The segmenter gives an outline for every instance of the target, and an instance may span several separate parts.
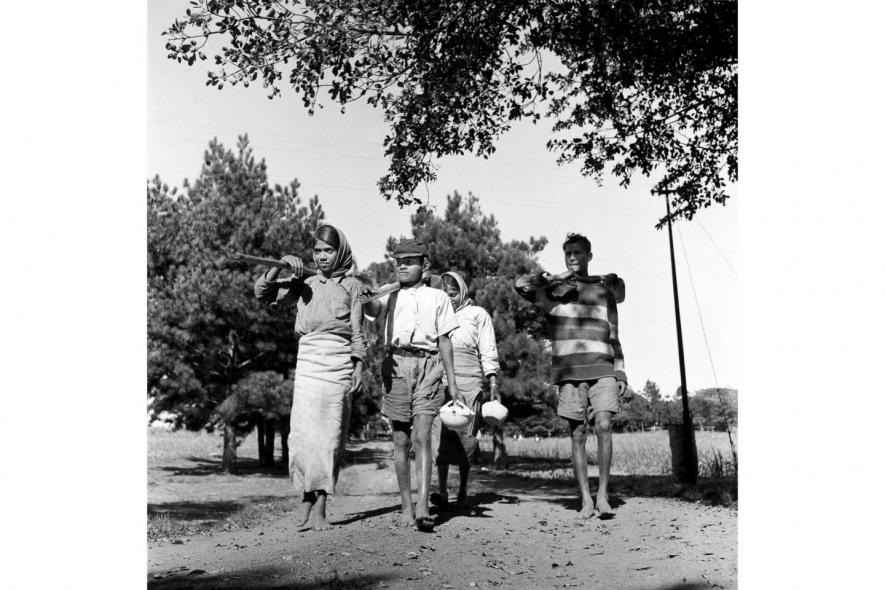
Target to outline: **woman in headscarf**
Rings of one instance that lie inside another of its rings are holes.
[[[352,395],[362,384],[362,368],[366,349],[362,331],[361,283],[352,276],[353,261],[350,248],[343,232],[330,225],[322,225],[314,234],[313,256],[318,274],[304,278],[302,259],[289,254],[281,259],[291,267],[292,275],[288,279],[276,280],[279,269],[269,269],[255,284],[255,297],[273,306],[288,301],[295,301],[295,330],[298,340],[298,349],[289,437],[289,473],[296,491],[302,494],[302,502],[296,518],[297,528],[320,530],[330,529],[326,516],[326,495],[334,492],[346,444]]]
[[[449,465],[458,465],[460,478],[456,505],[460,508],[467,507],[467,487],[471,463],[478,444],[476,436],[481,423],[480,408],[486,397],[484,390],[484,377],[488,379],[490,399],[500,400],[497,378],[499,367],[495,334],[490,316],[483,308],[478,306],[469,298],[467,284],[458,272],[445,272],[441,277],[444,289],[451,299],[459,325],[449,336],[453,347],[455,373],[458,385],[466,403],[475,413],[468,425],[459,431],[450,430],[437,418],[434,423],[440,428],[439,449],[436,459],[440,493],[432,498],[440,508],[448,508],[447,480]]]

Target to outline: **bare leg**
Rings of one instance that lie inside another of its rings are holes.
[[[411,494],[410,467],[409,456],[411,445],[408,423],[398,422],[393,422],[393,430],[392,435],[394,447],[394,458],[395,470],[402,504],[400,525],[405,526],[414,526],[415,522],[414,509]]]
[[[415,448],[416,467],[418,483],[418,496],[415,511],[415,517],[419,522],[429,518],[429,491],[432,473],[431,442],[430,438],[433,415],[418,415],[413,418],[413,441]]]
[[[459,473],[460,477],[459,486],[459,492],[457,498],[457,504],[459,508],[465,508],[468,506],[467,501],[467,488],[470,470],[470,464],[459,465]]]
[[[297,511],[295,521],[297,528],[302,528],[306,526],[312,509],[317,499],[315,492],[304,492],[302,502]]]
[[[439,508],[448,508],[448,497],[447,482],[449,470],[449,464],[440,461],[437,466],[439,485]]]
[[[327,530],[331,528],[331,527],[326,518],[326,506],[327,494],[325,490],[318,490],[316,494],[317,498],[315,506],[311,514],[311,520],[312,528],[316,531]]]
[[[592,498],[590,494],[587,471],[586,440],[586,424],[582,421],[568,419],[571,432],[572,456],[574,471],[580,492],[582,503],[581,509],[579,513],[580,517],[590,519],[593,515],[593,511],[594,507]]]
[[[613,450],[611,419],[612,412],[602,412],[596,414],[594,420],[594,428],[597,439],[598,447],[599,487],[596,499],[596,508],[601,518],[610,517],[615,514],[609,503],[607,492]]]

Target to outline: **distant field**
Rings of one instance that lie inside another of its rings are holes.
[[[613,433],[613,475],[666,475],[671,473],[671,455],[667,431],[650,432]],[[720,432],[695,432],[701,477],[721,477],[733,476],[732,455],[727,434]],[[569,438],[529,438],[519,439],[507,438],[505,442],[508,455],[518,464],[520,459],[545,460],[564,462],[571,460],[571,443]],[[592,466],[597,463],[597,439],[591,435],[587,441],[588,461]],[[491,437],[485,436],[480,441],[481,451],[490,453],[492,449]],[[565,477],[573,477],[570,468]],[[737,434],[732,434],[736,446]]]
[[[189,456],[208,458],[215,456],[221,457],[222,445],[222,437],[220,432],[211,434],[204,431],[193,432],[184,430],[176,431],[168,431],[156,428],[148,428],[148,467],[167,464],[170,460],[174,461]],[[237,450],[239,457],[257,458],[257,437],[251,434],[243,440]],[[280,451],[279,438],[277,438],[276,449],[278,456]]]

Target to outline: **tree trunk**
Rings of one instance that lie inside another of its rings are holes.
[[[236,434],[232,425],[226,423],[224,427],[223,450],[223,454],[222,465],[223,471],[234,474],[237,470]]]
[[[506,448],[503,430],[500,426],[495,426],[492,431],[493,445],[493,458],[492,463],[494,468],[504,467],[506,460]]]
[[[267,458],[265,435],[265,421],[259,417],[256,424],[256,431],[258,451],[258,459],[260,465],[266,465],[266,456]]]
[[[281,449],[282,453],[282,464],[288,466],[289,461],[289,455],[288,438],[290,430],[290,415],[285,415],[280,418],[279,426],[280,426]]]
[[[262,464],[270,467],[274,466],[275,429],[275,421],[271,419],[272,420],[266,420],[264,424],[264,442],[265,460]]]

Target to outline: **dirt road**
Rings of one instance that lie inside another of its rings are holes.
[[[395,526],[399,507],[391,466],[377,459],[387,452],[372,449],[368,460],[349,465],[342,473],[338,494],[330,499],[329,514],[334,529],[321,532],[295,532],[290,513],[264,526],[149,542],[148,585],[151,589],[184,588],[391,588],[554,588],[671,589],[736,588],[737,511],[642,494],[640,488],[613,480],[617,517],[611,520],[577,521],[577,497],[568,483],[531,481],[501,472],[476,472],[470,486],[474,507],[468,511],[437,513],[437,526],[432,534]]]

